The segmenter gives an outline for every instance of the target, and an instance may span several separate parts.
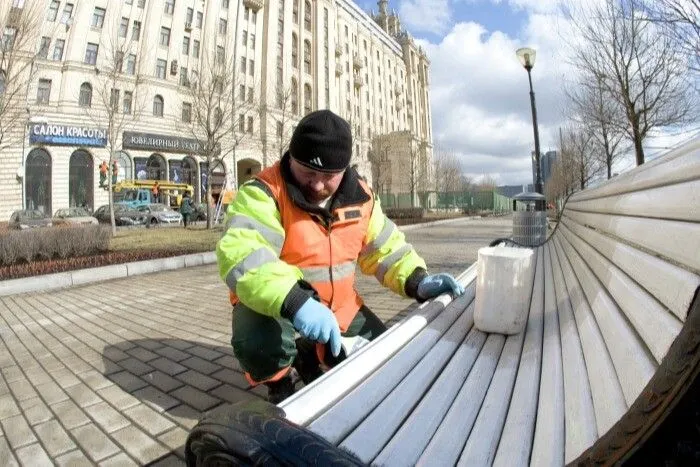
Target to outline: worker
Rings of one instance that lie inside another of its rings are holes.
[[[116,185],[118,177],[119,170],[118,168],[118,164],[116,160],[114,160],[112,164],[112,185]]]
[[[465,291],[450,274],[429,275],[424,261],[405,240],[403,233],[383,214],[379,201],[370,188],[349,165],[352,153],[352,137],[349,123],[327,109],[310,113],[301,120],[293,133],[289,149],[279,161],[242,185],[234,201],[227,209],[227,230],[218,243],[216,252],[220,275],[229,287],[233,311],[232,347],[250,384],[267,384],[269,402],[278,403],[293,393],[298,374],[306,384],[320,375],[319,368],[337,363],[341,348],[341,337],[359,336],[371,341],[387,329],[382,321],[366,307],[354,287],[356,264],[364,274],[374,275],[382,285],[401,295],[424,301],[447,292],[457,297]],[[303,338],[295,343],[295,330]]]
[[[99,186],[103,189],[106,185],[107,176],[108,168],[107,162],[103,160],[99,167],[99,171],[100,177]]]
[[[159,202],[159,198],[160,188],[158,181],[156,181],[151,191],[152,193],[153,203],[157,203]]]

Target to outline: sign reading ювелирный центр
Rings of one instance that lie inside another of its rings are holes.
[[[72,125],[44,124],[32,124],[28,126],[30,131],[29,138],[30,143],[37,143],[51,145],[69,145],[99,147],[105,147],[107,143],[107,134],[105,129]]]
[[[138,149],[167,152],[182,153],[203,153],[203,147],[201,143],[195,139],[178,137],[174,136],[134,132],[128,132],[124,131],[122,137],[122,147],[125,149]]]

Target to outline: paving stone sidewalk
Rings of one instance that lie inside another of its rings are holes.
[[[215,266],[210,265],[110,281],[45,293],[34,293],[0,298],[0,466],[87,465],[184,465],[184,444],[189,430],[196,424],[202,413],[221,404],[264,397],[265,388],[249,388],[229,345],[231,316],[225,287],[218,278]],[[475,261],[477,249],[488,244],[492,239],[510,235],[511,219],[466,220],[408,231],[407,238],[426,259],[431,271],[445,271],[458,274]],[[413,302],[381,288],[373,278],[360,277],[356,286],[368,304],[385,322],[392,324],[406,314]]]

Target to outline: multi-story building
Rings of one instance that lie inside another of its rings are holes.
[[[216,198],[226,182],[232,189],[277,160],[284,151],[295,124],[306,112],[327,107],[351,122],[355,141],[353,160],[361,174],[372,180],[370,156],[377,140],[392,134],[407,135],[429,159],[432,149],[427,58],[401,26],[397,17],[389,14],[386,0],[379,1],[379,14],[371,17],[349,0],[35,0],[0,1],[0,28],[4,33],[0,48],[0,221],[22,206],[41,209],[48,213],[67,206],[84,205],[94,208],[107,202],[107,191],[98,184],[101,162],[114,160],[118,179],[144,178],[188,182],[196,187],[197,199],[204,199],[204,187],[209,183]]]

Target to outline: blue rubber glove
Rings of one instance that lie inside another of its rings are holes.
[[[329,342],[333,356],[337,358],[341,349],[341,335],[338,323],[332,311],[323,304],[310,297],[299,309],[295,314],[293,318],[293,324],[302,336],[312,341],[317,341],[325,344]]]
[[[428,275],[419,283],[417,290],[419,298],[426,300],[434,298],[444,293],[450,293],[455,298],[463,294],[465,290],[453,277],[452,275],[445,273],[438,273],[440,274]]]

